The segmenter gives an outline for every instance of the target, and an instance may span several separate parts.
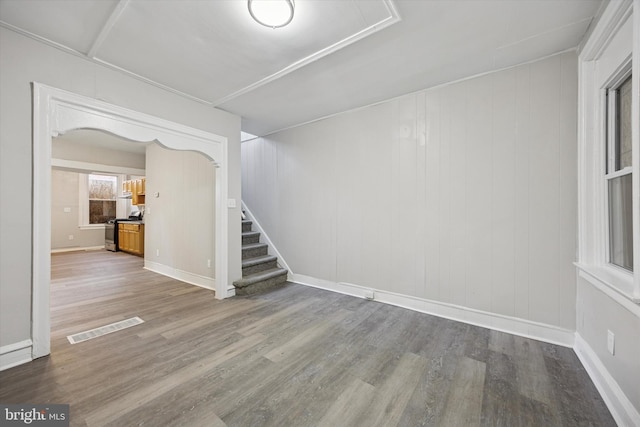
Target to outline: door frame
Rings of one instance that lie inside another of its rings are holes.
[[[216,168],[215,202],[215,295],[218,300],[233,296],[233,288],[228,285],[228,212],[226,208],[228,193],[228,138],[94,99],[34,82],[32,86],[33,92],[33,165],[32,296],[32,355],[33,359],[49,355],[51,330],[49,301],[50,297],[51,265],[51,168],[52,138],[76,129],[92,129],[106,131],[126,139],[141,143],[156,141],[168,149],[200,152],[210,159]]]

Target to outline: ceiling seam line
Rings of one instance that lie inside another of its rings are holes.
[[[89,58],[95,59],[97,51],[102,45],[105,40],[128,5],[131,0],[120,0],[112,12],[107,20],[102,27],[102,28],[95,40],[93,42],[87,54]]]
[[[213,106],[217,107],[243,95],[281,78],[301,68],[342,49],[354,43],[380,31],[400,21],[401,17],[392,15],[379,22],[371,25],[356,33],[320,50],[297,61],[268,76],[257,81],[224,97],[211,102]]]

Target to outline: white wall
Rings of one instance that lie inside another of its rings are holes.
[[[155,144],[147,146],[145,214],[145,264],[148,268],[162,272],[167,272],[176,277],[213,289],[213,279],[215,275],[215,250],[214,246],[215,226],[215,167],[204,155],[192,152],[167,150]]]
[[[32,161],[32,96],[30,83],[34,81],[87,96],[227,137],[229,141],[229,197],[240,200],[240,118],[158,88],[113,70],[33,40],[6,29],[0,28],[0,150],[0,197],[2,204],[0,217],[0,354],[30,338],[31,322],[32,259],[31,255]],[[228,226],[229,234],[229,280],[233,281],[241,277],[240,243],[240,209],[230,209]]]
[[[83,248],[101,246],[105,245],[105,233],[104,228],[92,229],[79,229],[79,213],[80,209],[79,196],[79,173],[52,169],[51,192],[52,205],[51,210],[51,249]],[[69,240],[69,235],[74,236],[73,240]],[[69,212],[65,212],[65,208],[69,208]]]
[[[593,281],[578,277],[577,315],[578,321],[577,332],[580,340],[577,350],[590,373],[598,384],[605,399],[613,401],[613,410],[620,425],[638,425],[640,408],[640,306],[629,302],[623,303],[619,297],[614,297],[603,288],[595,286]],[[608,331],[614,332],[615,342],[614,355],[607,350]],[[626,402],[630,407],[624,409]]]
[[[499,72],[424,91],[247,142],[242,144],[243,199],[295,274],[315,283],[352,284],[385,292],[387,297],[444,303],[449,310],[459,306],[498,317],[523,319],[525,323],[549,325],[549,330],[561,330],[564,344],[571,345],[575,323],[576,276],[572,265],[576,251],[576,134],[577,56],[570,52]],[[544,337],[544,330],[530,333]]]

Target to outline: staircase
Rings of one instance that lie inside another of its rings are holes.
[[[260,233],[252,230],[252,222],[249,220],[242,220],[242,266],[243,278],[233,283],[236,289],[236,295],[248,295],[263,291],[284,284],[287,280],[288,270],[278,267],[276,256],[268,255],[268,245],[259,242],[260,238]]]

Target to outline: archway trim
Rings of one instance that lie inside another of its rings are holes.
[[[147,142],[156,140],[169,149],[198,151],[208,157],[216,165],[215,250],[215,298],[222,299],[233,295],[232,287],[228,286],[228,213],[227,209],[228,185],[228,141],[226,137],[203,131],[146,114],[34,82],[33,87],[33,206],[32,252],[33,256],[32,273],[32,358],[38,358],[50,354],[50,319],[49,296],[51,262],[50,258],[51,242],[51,164],[52,138],[75,129],[92,129],[103,130],[137,142]]]

